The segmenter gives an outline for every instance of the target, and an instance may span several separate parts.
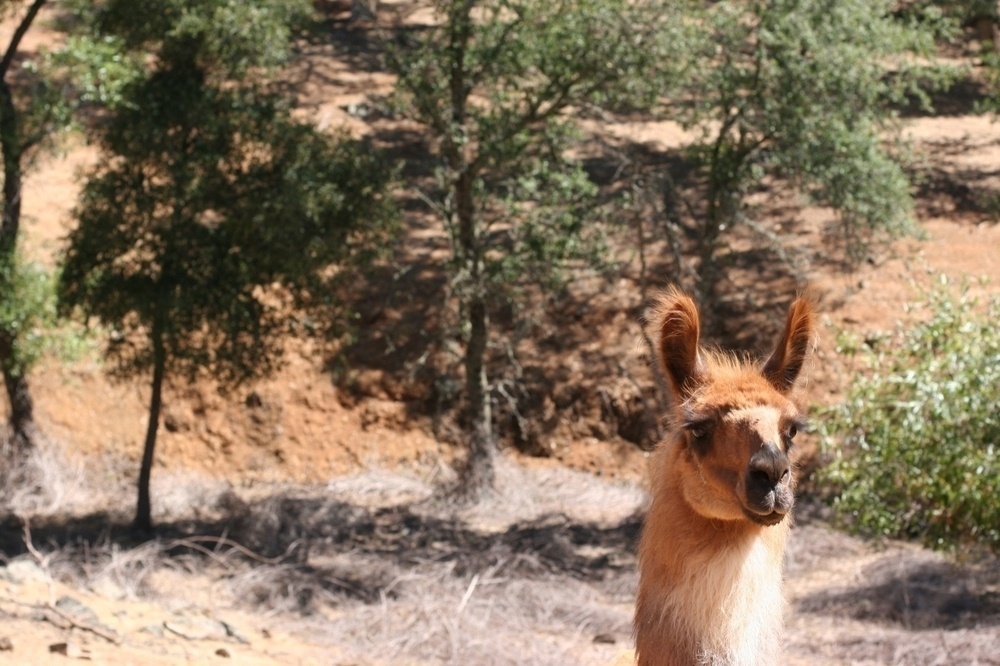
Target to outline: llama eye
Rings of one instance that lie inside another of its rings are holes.
[[[682,425],[687,446],[693,451],[698,454],[704,454],[711,448],[712,438],[716,424],[711,420],[703,417],[686,421]]]
[[[798,427],[794,424],[789,426],[787,434],[788,439],[794,439],[798,432]]]
[[[711,424],[703,422],[694,422],[684,426],[685,430],[693,441],[699,443],[705,442],[709,437],[711,433]]]

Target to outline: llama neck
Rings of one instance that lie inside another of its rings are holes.
[[[676,447],[668,447],[654,473],[657,481],[639,549],[640,582],[635,627],[639,666],[664,665],[722,664],[738,666],[774,663],[784,607],[781,585],[783,552],[788,532],[788,520],[774,527],[762,527],[743,520],[728,521],[702,517],[684,499],[681,480],[682,472]]]

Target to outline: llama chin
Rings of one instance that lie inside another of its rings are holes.
[[[673,428],[652,459],[651,502],[639,548],[640,577],[635,619],[636,655],[638,666],[760,666],[778,663],[785,605],[782,589],[782,564],[791,521],[794,481],[789,451],[802,420],[799,411],[789,395],[808,353],[814,328],[813,310],[808,300],[798,299],[791,306],[783,332],[772,355],[762,364],[699,347],[700,322],[694,301],[676,289],[660,296],[653,314],[653,339],[659,341],[659,360],[674,397]]]

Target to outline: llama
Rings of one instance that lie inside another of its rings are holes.
[[[651,321],[660,363],[673,398],[672,430],[652,459],[652,499],[639,546],[639,585],[634,624],[637,666],[758,666],[778,663],[784,607],[782,568],[793,500],[793,472],[788,453],[803,418],[789,396],[811,346],[815,318],[809,301],[800,297],[791,305],[783,332],[772,355],[763,364],[699,348],[700,322],[694,301],[675,288],[659,296]]]

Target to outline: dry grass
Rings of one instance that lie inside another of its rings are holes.
[[[431,511],[441,514],[453,513],[455,517],[485,529],[503,529],[513,524],[537,520],[546,516],[561,515],[574,522],[598,524],[617,524],[644,509],[648,497],[643,490],[628,482],[599,479],[590,474],[561,467],[543,468],[525,468],[501,459],[498,463],[495,491],[475,505],[464,507],[450,507],[445,504],[432,502],[429,506]]]
[[[95,482],[95,471],[78,458],[67,455],[62,442],[46,437],[38,437],[35,448],[29,451],[24,459],[5,467],[3,471],[3,482],[0,486],[0,504],[6,514],[17,516],[30,516],[34,517],[71,514],[79,515],[106,506],[115,489]],[[0,449],[0,460],[9,461],[13,456],[5,443]]]
[[[505,573],[505,562],[499,562],[493,567],[469,576],[457,576],[454,565],[422,565],[398,577],[383,592],[378,603],[340,608],[324,637],[339,646],[351,646],[350,653],[358,659],[374,654],[391,663],[421,662],[459,664],[537,664],[600,663],[611,660],[615,647],[592,642],[596,635],[613,636],[624,642],[630,630],[631,608],[628,600],[610,598],[590,583],[556,578],[528,579]]]
[[[201,477],[160,475],[159,516],[171,519],[158,539],[140,543],[114,538],[109,527],[95,523],[85,537],[57,538],[63,528],[36,531],[35,549],[51,578],[116,599],[154,601],[186,614],[201,615],[226,611],[249,612],[316,649],[316,655],[338,654],[339,663],[390,664],[607,664],[630,645],[630,624],[636,579],[633,545],[645,496],[641,489],[561,469],[526,469],[503,464],[497,492],[478,506],[457,506],[433,499],[434,480],[373,472],[340,479],[324,487],[276,486],[237,491]],[[787,566],[790,605],[786,657],[789,664],[997,664],[1000,639],[1000,562],[995,557],[964,563],[905,544],[873,544],[832,531],[803,504],[802,523],[795,528]],[[54,490],[42,498],[29,498],[26,491],[11,492],[30,521],[79,504],[71,495],[81,489],[100,497],[100,489],[88,490],[81,471],[51,477],[59,463],[40,455],[34,465]]]

